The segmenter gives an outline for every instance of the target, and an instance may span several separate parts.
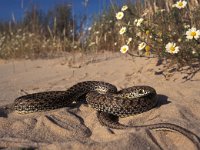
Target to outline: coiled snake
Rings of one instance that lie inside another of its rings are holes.
[[[161,130],[174,130],[179,132],[186,136],[191,140],[192,140],[197,147],[200,148],[200,140],[198,136],[188,130],[174,124],[168,123],[161,123],[148,125],[136,126],[129,126],[121,124],[118,121],[119,117],[125,117],[147,111],[155,107],[158,101],[157,96],[155,89],[149,86],[136,86],[124,89],[117,91],[117,88],[113,85],[109,83],[98,81],[84,81],[76,84],[67,90],[65,91],[55,91],[43,92],[25,95],[18,98],[14,101],[14,109],[19,113],[29,113],[33,112],[50,110],[68,106],[74,102],[78,102],[82,99],[86,100],[87,104],[98,111],[97,115],[99,120],[102,125],[117,129],[134,128],[143,128]]]

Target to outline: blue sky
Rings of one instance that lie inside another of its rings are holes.
[[[16,20],[20,20],[22,18],[25,11],[30,8],[30,5],[34,3],[35,4],[41,9],[45,12],[49,9],[53,7],[54,7],[55,4],[66,3],[66,2],[71,3],[74,11],[75,16],[76,15],[78,15],[84,12],[86,12],[88,16],[92,16],[94,14],[101,12],[103,7],[105,6],[109,6],[110,4],[110,0],[0,0],[0,21],[8,21],[13,19],[14,17]],[[87,9],[84,9],[84,4],[83,6],[84,1],[88,1],[87,5]],[[111,0],[113,1],[122,2],[122,0]]]

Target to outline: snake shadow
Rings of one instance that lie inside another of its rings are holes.
[[[9,103],[11,104],[8,104],[0,106],[0,117],[2,117],[7,118],[9,113],[10,113],[14,111],[13,103]]]
[[[2,107],[0,107],[0,117],[2,117],[7,118],[8,114],[4,108]],[[0,147],[0,149],[1,149],[1,148]]]
[[[170,103],[172,102],[168,100],[168,96],[160,94],[157,95],[158,101],[158,102],[156,106],[156,108],[158,108],[162,106],[163,105],[165,105]]]

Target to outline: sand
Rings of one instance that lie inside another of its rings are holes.
[[[65,90],[78,82],[90,80],[103,81],[111,83],[115,85],[120,89],[136,85],[148,85],[155,88],[159,96],[160,106],[138,115],[120,119],[120,123],[131,125],[140,125],[158,123],[164,122],[176,124],[195,133],[200,137],[200,73],[198,73],[190,80],[184,83],[184,78],[186,74],[177,73],[167,80],[163,75],[155,75],[155,71],[162,69],[162,65],[156,67],[157,59],[137,58],[133,59],[129,56],[116,53],[105,53],[89,55],[85,55],[78,53],[74,53],[61,58],[41,60],[20,60],[0,61],[0,106],[12,103],[16,97],[27,94],[44,91],[59,90]],[[17,114],[16,112],[8,112],[2,108],[0,110],[0,148],[24,148],[55,149],[85,149],[104,150],[114,149],[118,150],[127,149],[136,150],[159,149],[159,146],[154,143],[151,137],[145,129],[137,130],[133,129],[129,130],[122,130],[110,129],[101,125],[96,116],[96,111],[84,105],[72,108],[65,108],[44,112],[40,112],[24,115]],[[195,149],[195,145],[187,138],[178,132],[160,131],[153,131],[152,129],[151,134],[158,142],[163,149],[174,150],[178,149],[185,150],[191,150]]]

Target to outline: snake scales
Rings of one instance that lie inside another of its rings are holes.
[[[129,126],[121,124],[118,121],[119,117],[126,117],[132,115],[141,113],[149,110],[156,106],[158,101],[156,91],[152,87],[146,86],[136,86],[124,89],[117,91],[117,88],[113,85],[109,83],[98,81],[84,81],[76,84],[67,90],[65,91],[55,91],[43,92],[25,95],[17,98],[14,102],[14,109],[19,113],[28,113],[40,111],[44,111],[64,107],[70,106],[74,102],[78,102],[82,99],[86,100],[87,104],[98,111],[97,115],[100,123],[105,126],[112,128],[119,129],[134,128],[143,128],[159,130],[174,130],[180,132],[194,142],[194,143],[200,150],[200,141],[199,137],[190,131],[183,128],[174,124],[168,123],[161,123],[148,125],[136,126]]]

